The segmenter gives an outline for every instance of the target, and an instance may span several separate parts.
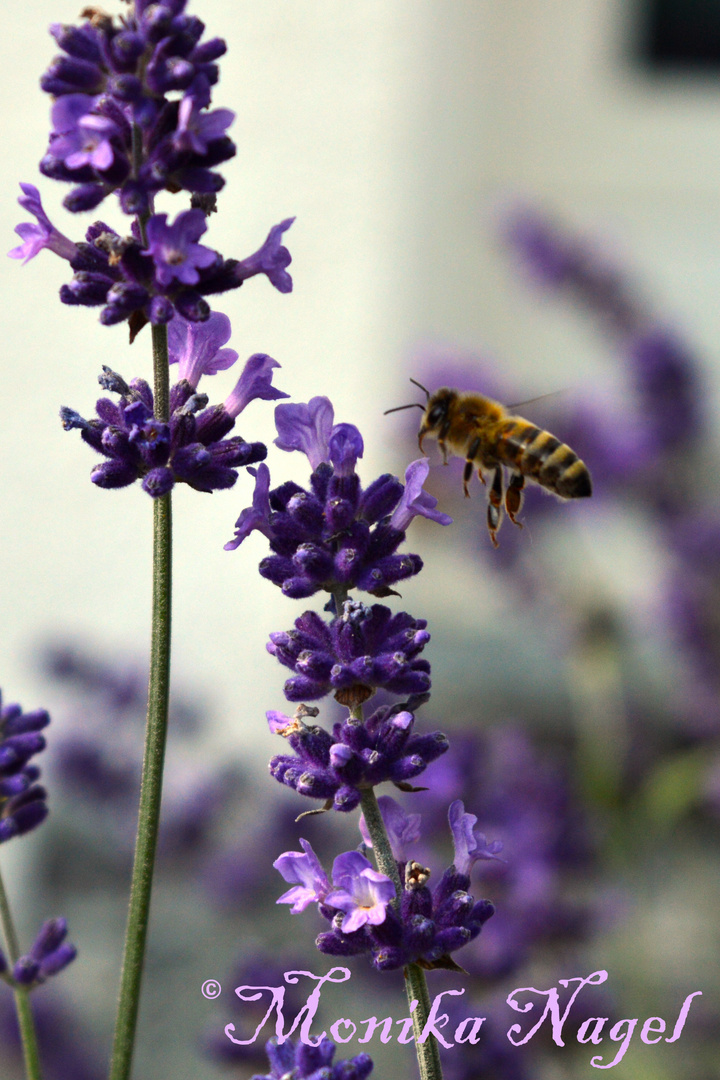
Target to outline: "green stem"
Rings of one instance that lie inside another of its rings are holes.
[[[28,990],[20,987],[13,987],[18,1024],[21,1036],[26,1074],[26,1080],[41,1080],[41,1073],[39,1052]],[[0,873],[0,926],[7,956],[10,966],[13,967],[19,958],[20,953],[18,941],[3,880]]]
[[[406,992],[410,1008],[415,1000],[417,1004],[412,1014],[417,1058],[421,1080],[442,1080],[442,1070],[437,1042],[431,1033],[423,1043],[419,1041],[430,1014],[431,1003],[424,970],[414,963],[406,966],[404,972]],[[361,797],[361,807],[372,842],[377,869],[392,880],[399,900],[402,892],[402,887],[396,862],[392,852],[373,788],[364,791]]]
[[[129,1080],[136,1029],[151,896],[154,862],[157,843],[168,716],[171,620],[171,498],[169,494],[153,501],[153,587],[151,651],[146,734],[136,843],[119,998],[109,1080]],[[158,419],[168,419],[169,377],[166,327],[153,327],[152,333],[155,368],[155,414]]]

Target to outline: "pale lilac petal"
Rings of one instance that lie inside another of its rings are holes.
[[[405,474],[405,490],[390,519],[390,525],[394,528],[404,532],[414,517],[420,515],[444,525],[452,524],[452,518],[446,514],[435,510],[437,499],[423,490],[423,485],[427,477],[430,467],[427,458],[422,458],[410,463]]]
[[[299,852],[287,852],[280,856],[273,864],[287,882],[294,886],[280,897],[275,903],[288,903],[293,905],[292,912],[297,913],[305,909],[310,903],[323,901],[330,888],[330,884],[317,856],[309,843],[301,837],[300,841],[304,854]]]
[[[272,377],[273,369],[281,366],[278,362],[266,354],[258,353],[251,356],[246,363],[239,380],[234,389],[224,403],[225,410],[233,417],[238,416],[250,402],[256,399],[269,400],[276,400],[290,396],[272,385]]]
[[[476,816],[465,812],[462,800],[455,800],[449,808],[448,816],[455,849],[454,865],[460,874],[469,875],[472,865],[479,860],[490,860],[505,861],[498,855],[504,846],[500,840],[488,843],[484,834],[474,832],[474,827],[478,820]]]
[[[179,315],[172,319],[168,327],[169,363],[178,363],[178,379],[185,379],[196,388],[202,376],[214,374],[231,366],[239,358],[235,350],[222,348],[229,339],[232,332],[229,318],[221,312],[213,311],[206,322],[192,322]]]
[[[345,913],[342,925],[343,932],[351,933],[365,925],[379,925],[385,920],[387,906],[395,897],[395,888],[391,880],[385,875],[373,869],[367,859],[358,852],[346,852],[336,858],[333,867],[333,891],[326,894],[325,903]]]
[[[235,550],[253,530],[257,530],[269,537],[273,534],[269,521],[269,516],[271,511],[269,499],[270,473],[266,463],[260,463],[257,470],[248,467],[248,471],[256,478],[252,506],[244,509],[237,520],[235,527],[235,537],[224,545],[224,550]]]
[[[275,287],[282,293],[288,293],[292,291],[292,279],[286,268],[292,261],[289,251],[281,242],[283,234],[292,224],[296,218],[292,217],[283,221],[271,229],[262,247],[252,255],[238,263],[236,272],[240,280],[245,280],[260,273],[264,273]]]
[[[288,451],[299,450],[306,454],[314,471],[322,461],[329,461],[329,440],[333,426],[333,406],[327,397],[315,397],[306,404],[279,405],[275,410],[275,422],[278,433],[275,443],[280,449]]]
[[[36,217],[37,224],[26,222],[21,223],[14,228],[24,243],[8,252],[8,256],[15,259],[22,259],[25,263],[36,256],[44,247],[69,261],[77,255],[77,245],[61,233],[52,225],[43,208],[39,191],[33,184],[20,183],[23,194],[18,199],[18,203]]]
[[[393,855],[398,862],[406,862],[408,857],[406,849],[409,845],[417,842],[420,837],[420,825],[421,815],[416,813],[408,814],[391,796],[379,796],[378,804],[387,833]],[[363,814],[359,821],[359,828],[365,843],[368,847],[373,847],[372,843]]]

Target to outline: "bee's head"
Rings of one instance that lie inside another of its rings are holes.
[[[441,437],[442,431],[448,420],[451,408],[457,397],[457,391],[450,388],[441,388],[429,396],[418,434],[418,440],[419,446],[422,452],[424,438],[428,435],[436,438]]]

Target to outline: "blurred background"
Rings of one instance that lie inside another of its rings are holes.
[[[589,1016],[674,1018],[685,995],[701,988],[680,1043],[648,1047],[636,1039],[615,1073],[620,1078],[718,1077],[718,814],[720,807],[718,418],[720,245],[720,4],[603,0],[356,3],[200,0],[189,8],[230,45],[213,103],[235,109],[236,158],[221,169],[227,181],[207,242],[239,258],[258,248],[270,226],[292,214],[293,295],[283,297],[259,279],[222,299],[240,356],[267,351],[283,365],[275,382],[298,402],[323,393],[366,436],[362,479],[403,469],[416,455],[417,409],[383,418],[382,410],[420,398],[407,379],[485,391],[510,404],[561,391],[518,411],[572,444],[592,471],[596,495],[584,506],[528,497],[522,532],[504,522],[498,553],[489,546],[482,489],[463,501],[459,469],[442,470],[433,446],[430,488],[456,521],[451,530],[416,521],[407,544],[427,565],[403,590],[402,607],[430,622],[434,693],[423,722],[450,732],[455,756],[437,772],[444,805],[462,791],[488,837],[505,841],[508,868],[485,873],[475,890],[497,901],[498,912],[464,962],[478,1015],[496,1009],[500,1036],[482,1060],[449,1056],[448,1077],[562,1077],[589,1074],[590,1047],[532,1045],[532,1058],[507,1053],[508,990],[608,968],[608,996]],[[48,708],[55,719],[45,757],[53,815],[38,833],[2,847],[0,859],[27,941],[45,916],[66,913],[81,958],[45,995],[50,1043],[86,1053],[86,1061],[60,1058],[49,1078],[101,1077],[117,980],[149,619],[150,501],[138,488],[104,493],[88,482],[93,456],[56,418],[60,404],[91,412],[102,362],[130,377],[151,371],[146,340],[127,347],[125,326],[102,328],[92,312],[55,301],[67,268],[45,252],[25,268],[4,260],[2,478],[0,683],[6,699]],[[137,1076],[216,1076],[213,1039],[228,1017],[198,993],[204,978],[219,978],[226,1007],[240,967],[287,942],[290,914],[272,905],[282,886],[268,862],[306,835],[330,857],[356,840],[347,821],[291,822],[303,806],[266,778],[265,762],[278,748],[265,729],[264,710],[283,709],[283,674],[263,647],[270,631],[288,628],[302,609],[255,574],[266,545],[257,533],[232,554],[222,550],[252,492],[248,476],[209,498],[183,489],[176,496],[174,664],[177,692],[162,882],[158,889]],[[37,176],[50,121],[37,79],[56,51],[45,25],[78,20],[74,5],[34,1],[7,11],[0,75],[5,112],[3,232],[12,248],[19,180],[38,184],[52,222],[74,239],[88,224],[61,210],[62,188]],[[439,796],[422,796],[437,874],[450,859]],[[272,408],[258,401],[243,418],[242,435],[272,442]],[[296,966],[321,964],[310,944],[319,927],[309,910],[291,926],[305,952]],[[304,459],[269,449],[272,477],[306,480]],[[207,381],[212,400],[222,400],[235,381],[230,371]],[[230,1062],[228,1075],[250,1076],[260,1064]],[[14,1080],[9,1028],[2,1068]],[[365,971],[372,1001],[386,982]],[[258,844],[257,806],[272,832]],[[398,1074],[379,1052],[376,1076]],[[386,1009],[404,1012],[395,986]]]

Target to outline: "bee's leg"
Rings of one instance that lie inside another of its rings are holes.
[[[522,502],[522,491],[524,486],[525,480],[523,475],[519,473],[513,473],[507,488],[505,496],[505,506],[508,516],[513,523],[522,529],[522,523],[516,520],[515,515],[519,512]]]
[[[447,465],[449,461],[449,455],[446,444],[446,440],[450,432],[450,424],[447,420],[440,429],[437,438],[438,444],[443,456],[443,464]]]
[[[488,499],[487,522],[491,540],[495,548],[499,547],[496,535],[501,523],[502,517],[503,481],[502,467],[498,466],[495,470],[492,485],[488,494]]]
[[[472,475],[474,465],[474,461],[480,447],[480,441],[477,437],[471,443],[468,448],[463,475],[463,488],[465,497],[469,497],[468,485]],[[479,471],[480,478],[484,484],[485,482],[481,472]]]

